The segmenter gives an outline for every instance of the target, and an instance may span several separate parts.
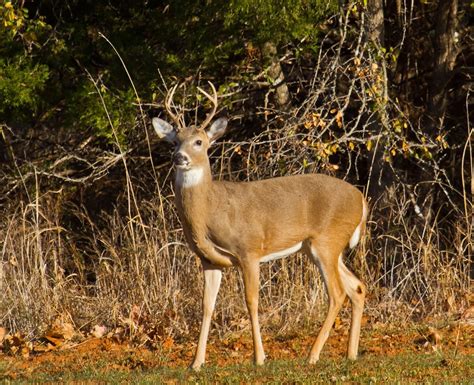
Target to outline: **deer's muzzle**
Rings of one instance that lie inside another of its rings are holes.
[[[175,166],[182,167],[188,166],[190,162],[188,156],[185,154],[181,152],[176,152],[173,156],[173,161],[175,165]]]

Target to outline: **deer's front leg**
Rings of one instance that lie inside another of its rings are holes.
[[[245,290],[245,296],[251,322],[254,347],[254,359],[256,365],[263,365],[265,358],[261,337],[258,317],[259,275],[259,262],[257,260],[246,263],[242,263],[241,267],[242,267]]]
[[[207,340],[210,327],[211,319],[220,285],[221,281],[222,273],[221,269],[204,262],[202,263],[204,275],[204,290],[202,304],[203,315],[200,334],[196,354],[191,368],[198,371],[205,361],[205,357]]]

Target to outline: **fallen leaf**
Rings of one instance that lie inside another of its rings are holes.
[[[62,338],[52,335],[45,335],[44,338],[48,340],[54,347],[58,347],[62,345],[63,344],[65,340]]]
[[[427,337],[428,341],[434,345],[440,345],[438,344],[442,341],[442,337],[441,335],[435,328],[431,327],[429,327],[428,330],[428,335]]]
[[[0,327],[0,346],[2,346],[4,338],[6,337],[7,333],[7,332],[6,328],[2,327]]]
[[[173,338],[169,336],[163,342],[162,346],[166,349],[170,349],[174,346],[174,342]]]
[[[23,335],[19,333],[15,333],[14,335],[7,335],[4,339],[3,345],[4,347],[4,353],[15,354],[21,353],[20,354],[26,357],[29,353],[31,343],[28,344],[25,340]]]
[[[461,322],[464,323],[472,325],[474,325],[474,306],[470,306],[469,308],[465,310],[461,316]]]
[[[56,349],[57,348],[50,343],[45,344],[47,345],[41,344],[35,344],[34,348],[33,346],[33,351],[37,353],[43,353],[51,351]]]
[[[420,346],[427,348],[430,346],[435,348],[436,349],[438,348],[440,341],[441,343],[442,338],[441,334],[433,327],[429,327],[427,333],[421,332],[421,336],[415,339],[414,343]]]
[[[50,329],[48,329],[44,336],[45,339],[51,343],[54,347],[58,347],[62,345],[66,342],[71,340],[78,333],[76,333],[72,324],[68,322],[64,322],[61,318],[57,318],[53,323]]]
[[[368,316],[364,315],[363,314],[361,321],[361,325],[362,327],[367,325],[368,324],[370,320]]]
[[[112,331],[107,334],[107,338],[109,338],[115,341],[116,342],[121,343],[124,341],[125,337],[125,329],[122,327],[117,327]]]

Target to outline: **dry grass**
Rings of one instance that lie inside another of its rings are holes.
[[[41,334],[56,317],[68,317],[79,330],[86,331],[98,324],[113,326],[123,324],[134,305],[138,305],[142,313],[149,316],[161,335],[184,336],[195,332],[200,316],[200,296],[202,285],[199,261],[188,252],[174,208],[168,178],[163,177],[156,185],[154,197],[140,202],[138,208],[141,215],[126,216],[127,205],[119,205],[93,218],[84,207],[74,207],[75,222],[65,229],[63,192],[42,191],[39,185],[30,202],[9,210],[0,227],[0,241],[2,246],[0,324],[11,330],[20,330],[32,337]],[[367,284],[369,289],[368,313],[374,320],[399,322],[442,312],[458,313],[469,306],[470,278],[470,223],[460,217],[455,221],[447,220],[438,214],[422,217],[413,214],[413,205],[402,185],[391,187],[378,202],[373,202],[366,240],[356,251],[347,256],[348,263]],[[260,309],[263,327],[286,331],[315,321],[324,315],[325,291],[316,267],[300,254],[295,257],[267,264],[262,268]],[[248,325],[246,310],[242,297],[242,283],[237,270],[226,271],[217,306],[214,330],[221,335],[246,329]],[[225,143],[222,153],[213,159],[217,175],[238,180],[248,173],[228,175],[236,148],[243,144]],[[282,152],[277,146],[287,146],[278,142],[254,141],[252,145],[255,153]],[[256,168],[247,178],[260,177],[261,167]],[[117,202],[127,203],[125,196]],[[278,164],[278,157],[272,157],[272,161]]]

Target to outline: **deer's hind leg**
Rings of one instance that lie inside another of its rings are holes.
[[[338,264],[339,256],[344,246],[338,247],[335,244],[330,246],[324,242],[317,242],[313,240],[307,245],[306,250],[311,260],[317,264],[324,280],[329,300],[329,304],[328,313],[309,355],[309,363],[313,364],[318,361],[322,349],[328,337],[335,320],[344,302],[346,295],[346,291],[342,281]]]
[[[364,305],[366,290],[365,285],[343,264],[342,255],[340,255],[338,261],[339,272],[344,289],[351,301],[352,309],[352,314],[351,325],[347,355],[349,359],[354,360],[357,358],[358,348],[360,336],[361,323],[362,319]]]
[[[251,322],[254,347],[254,361],[256,365],[263,365],[265,358],[260,329],[258,315],[259,289],[259,277],[260,271],[258,259],[253,260],[247,257],[241,264],[244,283],[245,294],[245,298]]]

